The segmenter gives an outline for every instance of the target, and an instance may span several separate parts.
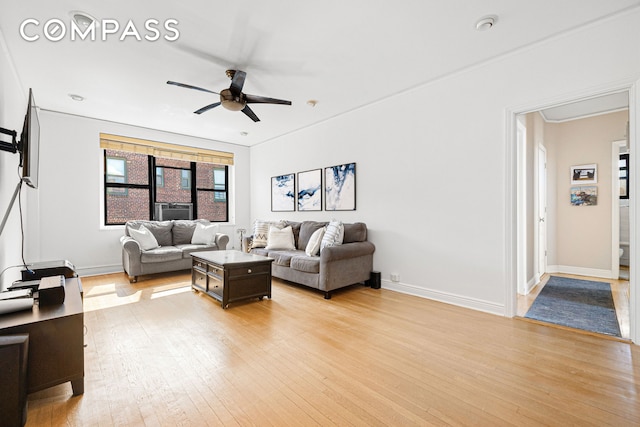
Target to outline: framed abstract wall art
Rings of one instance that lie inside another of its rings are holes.
[[[325,210],[331,211],[356,210],[356,163],[349,163],[325,168]]]
[[[295,211],[295,174],[291,173],[285,175],[275,176],[271,178],[271,210],[274,212],[280,212]]]
[[[314,170],[299,172],[297,178],[298,187],[297,192],[297,201],[298,211],[322,211],[322,170],[318,169]]]

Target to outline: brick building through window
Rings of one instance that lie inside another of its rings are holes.
[[[228,167],[224,165],[177,160],[132,152],[105,149],[105,177],[104,181],[105,193],[105,225],[123,224],[129,220],[146,220],[155,219],[155,204],[160,203],[168,203],[191,204],[193,217],[206,219],[215,222],[228,222]]]

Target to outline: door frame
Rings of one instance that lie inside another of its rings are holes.
[[[544,102],[532,103],[505,109],[505,188],[505,274],[504,278],[505,292],[505,316],[512,317],[517,316],[517,287],[522,268],[527,268],[520,261],[522,251],[526,251],[526,246],[518,239],[520,227],[526,227],[526,218],[518,207],[517,184],[526,172],[518,165],[517,116],[564,104],[617,92],[627,91],[629,95],[629,144],[630,160],[629,183],[631,189],[640,188],[640,174],[635,173],[640,166],[640,156],[635,156],[640,116],[640,81],[635,78],[595,89],[582,91],[571,96],[567,95]],[[630,199],[630,340],[635,343],[640,342],[640,328],[637,308],[640,304],[640,293],[636,289],[640,274],[634,263],[637,239],[637,211],[640,206],[637,196]]]
[[[619,164],[620,148],[627,145],[627,140],[618,140],[612,142],[612,219],[611,223],[612,227],[612,249],[611,260],[612,264],[611,269],[612,275],[612,279],[619,279],[620,263],[619,249],[620,245],[620,198],[615,195],[619,195]]]
[[[547,159],[547,151],[543,144],[537,144],[534,164],[534,210],[536,217],[534,223],[534,231],[536,237],[534,243],[534,263],[535,273],[534,278],[535,284],[539,283],[543,275],[546,271],[547,265],[546,256],[548,243],[547,240],[548,232],[546,207],[548,206],[547,179],[546,163]],[[545,227],[541,227],[541,222],[539,217],[540,213],[541,175],[540,171],[541,161],[540,152],[544,152],[544,190],[545,216],[544,214]],[[540,241],[544,241],[544,245],[541,249]],[[541,262],[545,266],[540,268]],[[541,255],[543,249],[545,253]],[[544,236],[542,231],[544,229]]]

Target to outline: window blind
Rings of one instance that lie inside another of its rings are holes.
[[[149,155],[157,157],[196,162],[209,163],[224,165],[234,165],[234,154],[226,152],[160,142],[140,139],[110,134],[100,133],[100,148]]]

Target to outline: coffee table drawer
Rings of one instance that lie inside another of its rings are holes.
[[[228,269],[229,278],[233,278],[238,277],[269,273],[271,272],[271,264],[254,265],[247,267],[233,267]]]

